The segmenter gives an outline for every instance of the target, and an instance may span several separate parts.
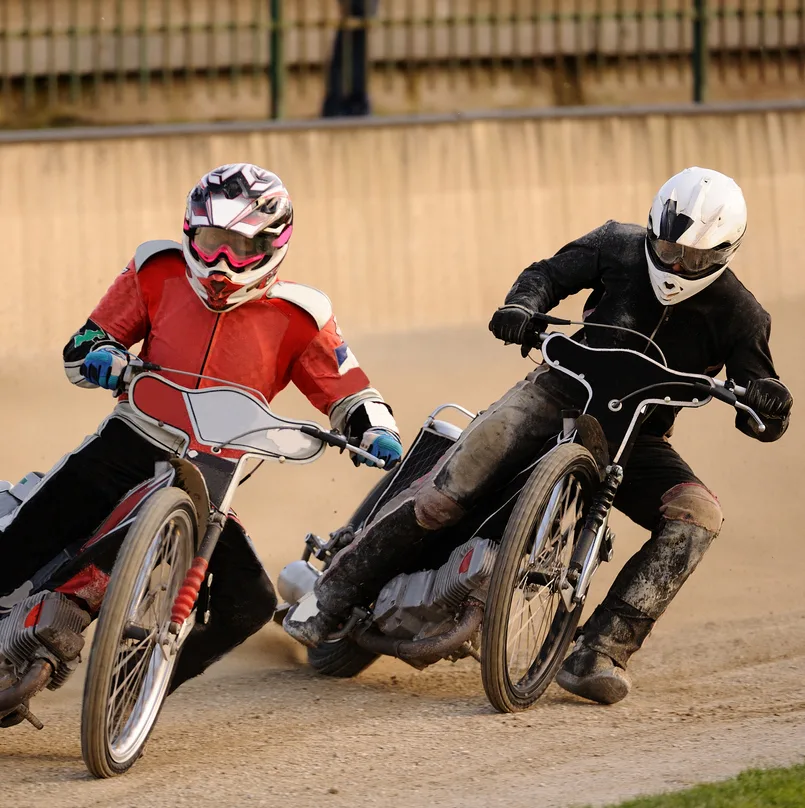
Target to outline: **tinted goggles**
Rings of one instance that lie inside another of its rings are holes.
[[[650,231],[648,237],[648,243],[652,253],[659,265],[669,272],[690,279],[696,279],[704,277],[723,268],[737,248],[740,242],[722,247],[704,249],[691,247],[660,239]]]
[[[200,258],[209,265],[219,260],[222,255],[227,258],[234,271],[243,271],[256,262],[270,256],[275,250],[273,243],[274,237],[268,234],[261,234],[252,238],[233,231],[214,227],[198,227],[192,237],[192,243]]]

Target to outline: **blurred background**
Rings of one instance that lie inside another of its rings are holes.
[[[381,115],[589,104],[626,105],[671,102],[800,98],[805,74],[805,3],[798,0],[403,0],[1,0],[0,11],[0,125],[7,127],[260,119],[374,114]]]

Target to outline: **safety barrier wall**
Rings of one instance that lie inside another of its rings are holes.
[[[0,330],[0,361],[60,349],[143,239],[180,237],[186,192],[204,171],[220,163],[249,160],[271,168],[284,178],[296,203],[295,233],[282,275],[325,289],[334,301],[341,325],[348,334],[484,323],[521,269],[609,218],[644,223],[652,196],[667,176],[690,164],[708,165],[736,177],[748,198],[750,225],[735,269],[765,304],[805,293],[801,248],[805,194],[805,106],[762,110],[648,111],[623,117],[595,110],[564,117],[532,115],[309,128],[267,127],[260,129],[94,131],[82,140],[37,134],[38,140],[0,140],[0,182],[4,238]]]

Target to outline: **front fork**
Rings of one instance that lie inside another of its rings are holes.
[[[623,479],[623,468],[619,465],[613,464],[607,467],[605,476],[592,502],[569,565],[567,578],[572,590],[571,602],[578,605],[584,603],[591,579],[601,560],[609,561],[612,557],[614,535],[607,524],[617,491]]]
[[[185,622],[193,611],[213,553],[226,523],[227,516],[217,511],[209,519],[206,531],[196,556],[173,603],[169,631],[173,636],[178,636]]]

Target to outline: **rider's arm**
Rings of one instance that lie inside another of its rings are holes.
[[[736,427],[745,434],[762,442],[771,442],[780,438],[789,427],[791,396],[786,387],[780,382],[773,363],[769,342],[771,327],[771,318],[766,312],[761,310],[747,322],[743,322],[740,334],[736,340],[726,363],[727,377],[752,391],[752,385],[762,385],[771,389],[771,396],[758,396],[759,404],[752,401],[746,402],[754,405],[766,426],[765,432],[758,431],[754,420],[738,409],[736,416]],[[776,412],[782,406],[787,411],[781,416]],[[786,409],[784,405],[786,397],[789,401]]]
[[[291,366],[291,380],[317,409],[329,416],[333,428],[352,438],[361,437],[368,428],[384,428],[398,436],[398,429],[390,408],[378,391],[371,387],[368,377],[360,367],[357,359],[342,336],[333,316],[319,329],[309,317],[301,313],[298,319],[305,318],[294,327],[302,338],[302,344]]]
[[[602,248],[614,238],[613,230],[618,224],[610,220],[602,226],[564,246],[552,257],[533,263],[520,274],[505,299],[505,304],[521,306],[532,312],[546,313],[552,309],[563,299],[584,289],[594,288],[601,275],[600,257]]]
[[[64,368],[69,380],[80,387],[95,387],[80,374],[80,367],[89,353],[105,346],[125,350],[145,337],[148,327],[148,314],[142,295],[133,259],[123,273],[118,276],[90,315],[89,319],[70,339],[63,349]]]

